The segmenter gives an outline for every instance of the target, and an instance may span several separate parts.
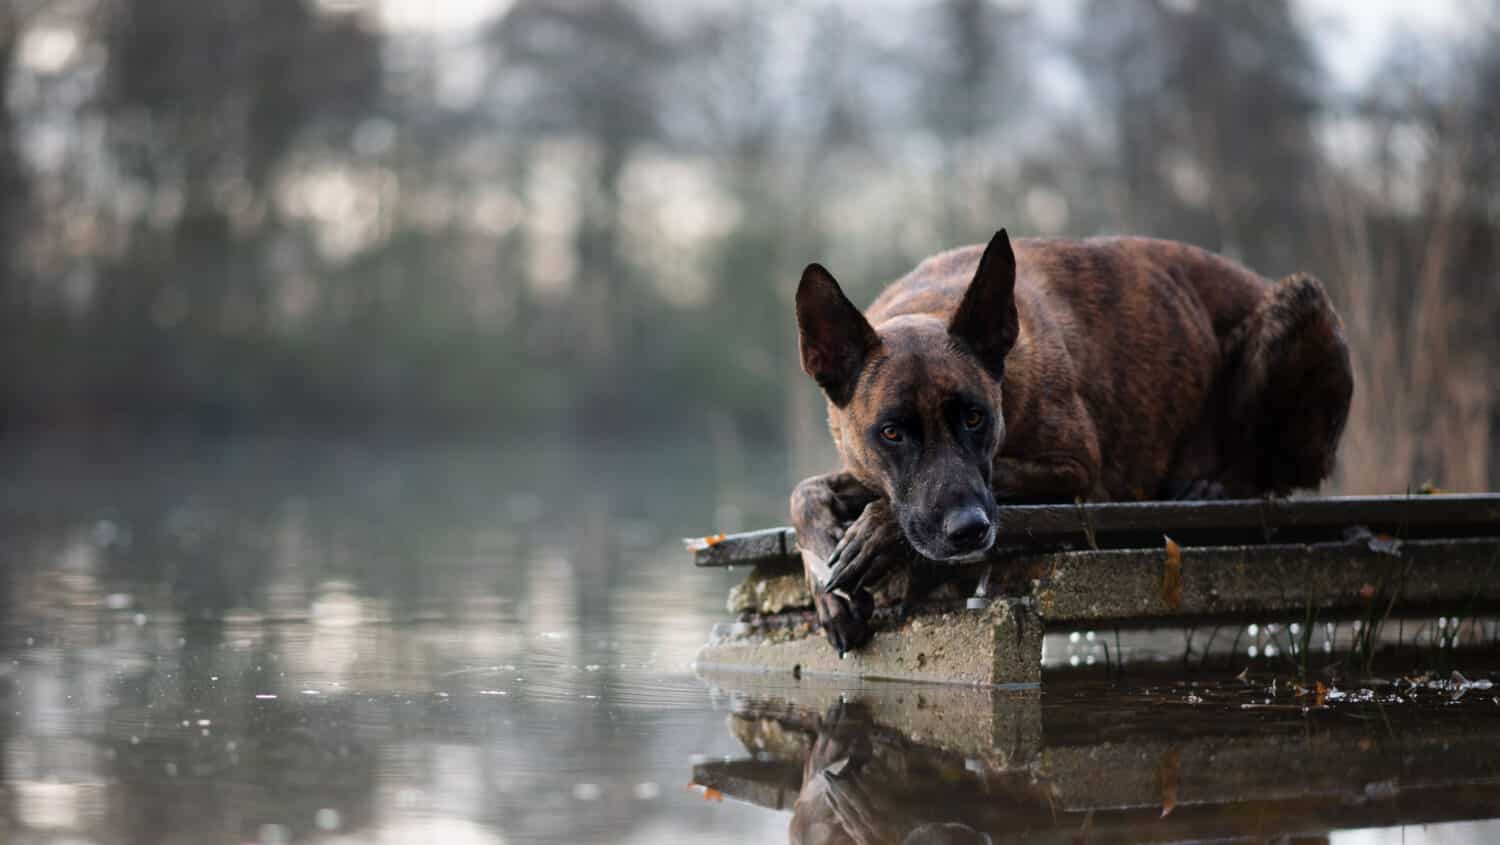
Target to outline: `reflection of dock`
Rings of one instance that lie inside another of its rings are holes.
[[[1044,703],[1041,691],[875,683],[844,692],[812,681],[777,685],[737,672],[709,678],[731,702],[730,729],[746,748],[746,758],[702,763],[693,769],[694,782],[734,799],[793,813],[792,833],[811,823],[864,831],[869,842],[898,841],[926,825],[985,832],[995,841],[1099,841],[1162,841],[1322,834],[1336,829],[1493,818],[1500,807],[1500,717],[1489,701],[1443,710],[1409,703],[1385,708],[1348,706],[1306,715],[1298,709],[1230,712],[1221,704],[1132,715],[1064,702]]]
[[[921,564],[929,576],[949,582],[904,622],[885,610],[876,615],[876,634],[868,645],[840,661],[817,632],[793,531],[776,529],[703,541],[695,553],[698,566],[752,565],[752,575],[730,597],[739,622],[720,631],[698,656],[703,666],[969,683],[1025,683],[1038,681],[1043,626],[1168,625],[1195,622],[1315,616],[1321,621],[1368,616],[1372,607],[1399,614],[1478,613],[1500,607],[1500,495],[1425,496],[1007,507],[1001,514],[1006,540],[982,565]]]

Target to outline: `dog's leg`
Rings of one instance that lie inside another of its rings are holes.
[[[1098,480],[1098,473],[1089,469],[1084,462],[1072,457],[1034,460],[1000,457],[995,460],[991,486],[998,501],[1013,503],[1071,502],[1077,499],[1093,500],[1107,498]]]
[[[1353,387],[1352,370],[1341,323],[1318,279],[1300,272],[1276,282],[1258,307],[1237,330],[1230,347],[1236,365],[1229,377],[1225,432],[1227,454],[1235,457],[1223,485],[1237,495],[1284,494],[1295,488],[1315,487],[1332,472],[1337,443],[1346,422]]]
[[[873,612],[873,598],[861,585],[851,590],[823,591],[831,573],[830,561],[837,563],[836,554],[851,561],[849,543],[841,544],[847,534],[866,535],[874,521],[873,515],[857,532],[853,530],[873,503],[881,501],[878,495],[844,471],[805,479],[794,488],[791,499],[791,514],[803,560],[805,577],[813,596],[819,619],[830,642],[840,654],[857,647],[869,638],[868,620]],[[862,546],[856,543],[856,556]]]

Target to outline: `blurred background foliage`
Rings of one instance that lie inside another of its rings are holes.
[[[1430,479],[1450,489],[1481,489],[1500,477],[1500,333],[1500,11],[1490,2],[1374,3],[1154,0],[851,2],[719,0],[7,0],[0,9],[0,421],[5,431],[470,435],[547,431],[590,440],[700,437],[728,450],[772,447],[815,469],[827,459],[820,398],[796,367],[790,295],[806,261],[826,262],[860,303],[925,255],[1008,228],[1017,235],[1143,234],[1184,239],[1236,257],[1273,278],[1303,268],[1325,278],[1345,317],[1360,379],[1337,488],[1350,491],[1395,490]]]

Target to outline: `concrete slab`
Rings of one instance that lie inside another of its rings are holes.
[[[825,675],[966,684],[1032,684],[1039,683],[1042,629],[1040,620],[1026,602],[996,601],[981,610],[958,609],[919,615],[891,628],[876,631],[869,644],[840,658],[815,625],[768,632],[749,630],[716,637],[700,650],[696,663],[703,669],[781,672],[796,675]]]
[[[1048,624],[1112,621],[1164,624],[1187,618],[1304,614],[1309,605],[1324,619],[1331,612],[1361,613],[1370,602],[1395,602],[1408,612],[1418,607],[1475,607],[1500,602],[1500,537],[1414,541],[1382,547],[1365,542],[1329,544],[1180,548],[1174,565],[1165,549],[1088,551],[1051,554],[996,565],[997,570],[1021,569],[1032,576],[1039,613]]]

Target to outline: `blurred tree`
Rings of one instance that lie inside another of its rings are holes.
[[[916,57],[919,69],[918,104],[928,126],[941,143],[944,218],[940,235],[944,246],[982,240],[1005,223],[994,218],[994,204],[989,195],[997,186],[983,176],[991,157],[984,153],[984,144],[1007,145],[1008,138],[998,137],[995,130],[1018,123],[1032,104],[1025,38],[1032,32],[1027,12],[1013,8],[1002,8],[985,0],[944,0],[930,14],[937,17],[935,39],[914,38],[910,48],[923,51]],[[1017,229],[1018,220],[1008,224]]]
[[[0,4],[0,409],[8,408],[17,413],[15,406],[24,399],[17,392],[18,384],[26,378],[23,371],[26,348],[34,339],[26,329],[30,308],[22,283],[19,257],[20,237],[30,194],[28,180],[21,161],[14,115],[3,92],[8,92],[15,72],[17,54],[23,22],[21,5],[16,4]],[[5,422],[6,412],[0,410],[0,426]]]
[[[609,418],[611,407],[642,406],[637,382],[653,295],[622,250],[622,180],[632,154],[645,144],[669,140],[659,122],[665,94],[659,83],[677,53],[675,45],[654,28],[637,5],[621,0],[581,4],[564,0],[521,0],[510,7],[490,32],[502,74],[521,75],[524,84],[503,119],[509,130],[536,141],[583,138],[590,144],[591,164],[583,189],[574,239],[573,292],[567,310],[575,319],[566,320],[548,351],[554,362],[575,366],[590,413]]]
[[[114,0],[104,11],[102,39],[108,58],[107,82],[98,105],[110,128],[110,147],[120,180],[143,189],[159,213],[134,220],[130,248],[120,260],[105,267],[90,337],[112,360],[92,389],[98,395],[133,395],[144,407],[182,410],[183,398],[201,422],[249,412],[269,391],[264,364],[257,361],[273,302],[272,269],[264,263],[274,236],[286,228],[276,197],[278,169],[300,137],[321,133],[323,143],[336,143],[380,91],[379,41],[354,15],[325,15],[303,0],[260,0],[231,4],[206,4],[188,0]]]
[[[1287,0],[1247,3],[1184,3],[1165,0],[1091,0],[1084,12],[1085,25],[1077,52],[1084,74],[1112,122],[1119,175],[1124,181],[1127,229],[1138,233],[1175,237],[1241,257],[1268,273],[1277,274],[1294,270],[1310,239],[1302,222],[1313,206],[1319,158],[1312,127],[1320,107],[1320,68]]]
[[[1148,232],[1230,252],[1270,275],[1310,268],[1327,278],[1360,350],[1364,462],[1395,454],[1401,471],[1474,484],[1483,444],[1500,457],[1493,384],[1497,202],[1500,48],[1495,13],[1470,15],[1462,37],[1398,43],[1387,66],[1346,103],[1328,90],[1298,4],[1088,0],[1074,16],[1043,6],[969,0],[883,5],[879,14],[824,0],[775,7],[750,0],[667,6],[642,0],[517,0],[476,31],[392,25],[369,4],[305,0],[109,0],[71,4],[13,0],[0,15],[0,395],[5,420],[51,425],[123,422],[480,429],[658,434],[673,428],[713,439],[730,478],[752,438],[791,444],[809,472],[828,461],[820,397],[798,370],[789,296],[806,261],[826,261],[859,303],[923,256],[1009,226],[1018,233]],[[1344,477],[1352,489],[1386,489],[1392,472]]]
[[[1500,472],[1500,407],[1493,386],[1498,375],[1493,327],[1500,316],[1496,266],[1500,259],[1500,138],[1495,129],[1500,112],[1494,93],[1500,81],[1500,12],[1471,18],[1472,39],[1445,53],[1409,34],[1396,38],[1369,86],[1355,97],[1352,119],[1368,130],[1365,148],[1342,168],[1329,202],[1335,235],[1328,244],[1336,291],[1343,297],[1357,371],[1364,376],[1345,447],[1347,483],[1357,488],[1374,488],[1393,476],[1465,490],[1481,489]]]

